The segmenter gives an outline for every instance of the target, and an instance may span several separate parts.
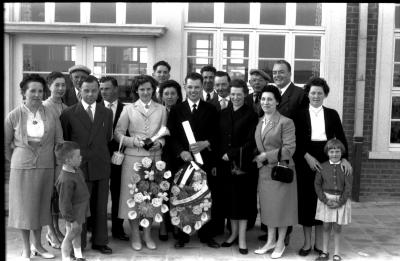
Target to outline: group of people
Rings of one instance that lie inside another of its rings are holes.
[[[133,102],[126,104],[120,102],[117,79],[107,76],[98,80],[85,65],[75,65],[69,69],[69,79],[59,72],[50,73],[46,80],[35,74],[25,76],[20,85],[24,102],[8,114],[5,121],[5,157],[11,161],[9,193],[9,226],[20,229],[23,241],[22,258],[28,260],[33,255],[39,255],[43,258],[55,258],[42,246],[40,235],[43,226],[48,226],[46,241],[54,248],[61,248],[63,260],[85,260],[82,251],[86,246],[87,230],[91,231],[91,248],[110,255],[113,250],[108,247],[107,208],[109,190],[111,194],[112,236],[120,240],[129,240],[133,249],[139,251],[144,245],[149,249],[157,249],[156,243],[151,236],[151,226],[141,227],[137,219],[128,218],[129,207],[127,203],[132,194],[128,185],[131,179],[134,164],[146,157],[166,162],[167,167],[173,174],[184,164],[195,160],[194,155],[200,154],[203,161],[201,167],[207,174],[207,184],[211,192],[211,220],[198,230],[200,241],[213,248],[226,247],[238,244],[240,254],[247,254],[246,231],[254,226],[259,211],[262,224],[260,228],[268,233],[258,238],[267,242],[254,252],[259,255],[272,251],[271,258],[281,258],[289,241],[293,225],[303,225],[304,244],[297,254],[307,256],[312,250],[312,227],[316,227],[313,250],[319,253],[317,260],[329,260],[328,243],[332,226],[335,233],[335,247],[333,260],[340,260],[339,238],[341,226],[351,221],[351,199],[352,169],[347,159],[347,143],[338,113],[322,105],[329,92],[329,86],[323,78],[313,78],[302,88],[291,83],[291,66],[286,60],[278,60],[273,66],[272,77],[262,70],[251,69],[249,83],[253,91],[250,95],[247,83],[240,79],[231,79],[227,72],[217,70],[211,65],[203,67],[199,73],[191,72],[185,77],[183,90],[178,82],[170,79],[170,65],[162,60],[153,66],[153,75],[138,75],[132,81]],[[191,239],[186,233],[172,226],[167,212],[158,232],[160,241],[168,241],[168,232],[173,231],[176,239],[175,248],[183,248]],[[294,172],[293,179],[289,184],[270,178],[279,162]],[[155,140],[148,149],[145,141],[166,127],[170,135]],[[122,165],[113,164],[110,159],[122,144],[124,156]],[[183,124],[189,122],[196,142],[189,142]],[[225,232],[225,227],[231,232],[222,244],[215,242],[214,237]],[[66,223],[65,236],[59,229],[58,219],[60,212]],[[123,221],[129,219],[130,228],[129,235],[124,232]],[[49,88],[51,96],[42,102]],[[31,229],[34,235],[32,245],[29,238]]]

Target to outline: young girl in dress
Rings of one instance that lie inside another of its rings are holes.
[[[334,236],[334,246],[335,246],[333,258],[334,261],[339,261],[342,259],[339,253],[339,243],[341,230],[341,226],[351,223],[351,199],[350,201],[352,186],[352,175],[345,175],[340,166],[342,154],[345,152],[345,148],[342,142],[337,139],[331,139],[325,144],[324,151],[330,159],[322,164],[322,170],[315,175],[315,190],[318,196],[317,206],[315,219],[323,221],[323,250],[315,261],[329,260],[328,248],[330,233],[333,226]]]
[[[76,142],[66,141],[56,148],[56,155],[63,163],[62,169],[55,185],[59,194],[59,205],[60,211],[66,222],[66,234],[61,246],[62,256],[62,261],[70,261],[71,245],[73,247],[75,259],[79,261],[85,261],[86,259],[82,257],[81,242],[81,236],[82,226],[89,212],[89,203],[90,195],[82,172],[79,168],[82,158],[80,152],[79,146]]]

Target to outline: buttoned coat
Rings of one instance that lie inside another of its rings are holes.
[[[81,102],[69,107],[63,111],[60,117],[64,138],[66,140],[77,142],[80,146],[82,158],[81,169],[85,175],[85,179],[90,181],[109,178],[110,172],[110,155],[108,149],[108,143],[112,138],[112,117],[113,119],[112,111],[104,107],[101,103],[97,103],[93,123],[91,121]]]
[[[6,159],[11,161],[11,168],[22,169],[45,168],[54,168],[54,148],[56,143],[62,143],[63,141],[62,131],[59,119],[52,110],[44,106],[40,106],[38,111],[44,124],[44,134],[37,149],[34,148],[28,144],[27,127],[27,121],[28,113],[23,104],[10,112],[7,116],[5,122],[5,145],[4,147]]]
[[[293,120],[296,116],[296,114],[300,109],[307,108],[309,101],[307,96],[302,88],[297,86],[292,83],[290,83],[290,84],[282,96],[282,97],[281,101],[277,107],[277,109],[279,113]]]
[[[166,108],[162,105],[153,101],[151,102],[147,113],[141,104],[140,99],[134,103],[129,105],[125,105],[122,111],[115,130],[114,136],[118,143],[123,136],[123,143],[126,147],[124,153],[128,155],[137,156],[149,156],[149,151],[139,146],[139,139],[150,138],[156,134],[162,126],[166,126],[167,122],[167,115]],[[154,152],[156,156],[161,156],[161,149]],[[164,145],[165,143],[165,139],[160,137],[159,141]],[[125,137],[127,129],[128,130],[130,137]]]

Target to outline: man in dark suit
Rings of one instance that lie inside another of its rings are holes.
[[[217,94],[215,90],[214,89],[214,81],[216,72],[216,68],[211,65],[207,65],[201,68],[200,74],[202,75],[203,79],[203,89],[201,99],[202,99],[207,102],[212,102],[216,100],[217,100]]]
[[[93,249],[99,250],[102,254],[111,254],[112,250],[107,245],[108,241],[107,222],[107,209],[110,169],[110,157],[108,149],[108,144],[112,137],[112,112],[101,104],[96,104],[96,100],[99,92],[99,84],[97,78],[93,76],[89,76],[82,83],[81,90],[82,100],[74,105],[69,107],[62,112],[60,119],[62,125],[64,138],[65,140],[77,142],[80,146],[82,157],[81,169],[84,173],[86,182],[91,196],[90,201],[90,207],[92,219],[92,236],[91,240]],[[86,248],[86,225],[83,225],[82,238],[82,248]]]
[[[80,94],[82,82],[90,75],[91,71],[89,68],[83,65],[75,65],[71,67],[70,67],[68,71],[69,71],[70,79],[70,83],[73,83],[68,85],[65,93],[62,99],[64,104],[68,106],[74,105],[75,104],[79,102],[81,98],[80,99],[81,94]]]
[[[221,110],[226,108],[228,105],[230,101],[230,81],[231,81],[230,77],[228,73],[223,71],[217,71],[215,74],[214,85],[214,89],[218,95],[214,95],[215,98],[211,99],[210,103],[216,107],[217,111],[221,111]]]
[[[297,113],[303,108],[307,107],[309,102],[307,97],[304,92],[302,88],[295,85],[291,81],[291,65],[287,61],[283,60],[279,60],[274,63],[272,72],[273,74],[273,79],[275,84],[279,89],[282,95],[282,99],[277,108],[280,113],[296,122],[295,118]],[[290,234],[292,231],[293,227],[289,226],[286,234],[285,241],[285,245],[288,245],[290,240]],[[259,237],[260,240],[267,240],[267,234]],[[294,156],[294,160],[296,164],[296,159]]]
[[[112,236],[115,238],[126,241],[130,240],[129,239],[128,235],[125,234],[123,227],[123,219],[118,218],[119,200],[120,196],[121,176],[121,165],[116,165],[111,163],[110,187],[111,199]],[[111,109],[113,113],[113,133],[116,126],[124,105],[123,103],[119,101],[118,96],[119,96],[118,83],[116,79],[109,76],[105,76],[100,79],[100,92],[103,98],[103,103],[105,107]],[[108,144],[109,151],[111,157],[114,152],[119,150],[119,143],[113,139]]]
[[[253,89],[253,93],[250,94],[245,97],[245,103],[251,107],[253,107],[254,111],[260,116],[262,113],[261,105],[260,104],[261,94],[262,88],[268,84],[271,80],[270,76],[265,72],[262,70],[257,69],[253,69],[251,70],[250,71],[250,78],[249,82],[250,84]]]
[[[172,107],[168,118],[167,126],[171,134],[171,150],[175,157],[178,165],[180,166],[195,159],[192,154],[200,153],[203,161],[202,169],[207,173],[207,177],[208,185],[211,191],[212,200],[214,201],[214,192],[216,188],[215,177],[217,132],[209,126],[217,126],[218,122],[218,113],[214,106],[200,99],[203,88],[203,79],[201,75],[197,73],[189,73],[185,79],[185,88],[187,96],[187,100]],[[215,213],[215,205],[211,206],[211,220],[207,223],[198,231],[201,243],[206,243],[209,247],[218,248],[219,244],[213,239],[215,235],[213,221],[213,217]],[[189,121],[191,127],[197,143],[189,144],[182,125],[183,121]],[[178,237],[179,238],[174,247],[179,248],[184,247],[185,243],[189,242],[189,236],[181,231]]]

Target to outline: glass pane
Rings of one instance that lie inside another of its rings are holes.
[[[209,23],[213,23],[214,21],[214,5],[213,1],[208,3],[189,3],[188,20],[190,22]]]
[[[188,72],[196,72],[200,73],[201,68],[205,66],[206,65],[211,64],[212,66],[213,61],[212,59],[202,58],[188,58],[187,71]]]
[[[78,2],[76,3],[55,3],[55,22],[80,22],[80,3]]]
[[[271,77],[272,80],[272,72],[273,66],[276,60],[275,59],[273,60],[259,60],[258,64],[258,68],[263,70],[268,73]],[[282,58],[283,60],[283,57]]]
[[[189,33],[188,36],[188,51],[187,55],[190,56],[208,57],[212,57],[213,55],[213,35],[211,34],[205,34]]]
[[[115,23],[116,21],[116,4],[114,3],[91,3],[91,13],[90,22],[93,23]]]
[[[400,5],[397,5],[395,8],[395,28],[400,28]]]
[[[392,122],[391,124],[391,128],[390,143],[399,143],[400,145],[400,122]]]
[[[394,119],[396,119],[400,120],[400,96],[397,96],[392,98],[392,114],[391,118]]]
[[[21,21],[25,21],[44,22],[45,20],[45,8],[44,3],[21,3],[21,8],[20,12],[21,16]]]
[[[152,4],[153,3],[150,2],[146,3],[126,3],[126,24],[152,24]]]
[[[294,71],[294,82],[297,83],[301,84],[305,83],[312,77],[319,77],[320,75],[320,62],[308,61],[297,61],[295,62]]]
[[[315,26],[320,26],[321,24],[322,12],[322,4],[320,3],[297,3],[296,6],[296,25]]]
[[[400,39],[396,39],[395,42],[395,56],[394,61],[396,62],[400,62]]]
[[[241,79],[247,82],[249,69],[248,68],[248,60],[246,59],[223,59],[223,71],[227,71],[231,78],[232,79]]]
[[[400,87],[400,64],[395,64],[394,66],[393,83],[393,87]]]
[[[296,36],[295,45],[295,58],[298,59],[320,59],[321,45],[321,37],[317,36]]]
[[[235,57],[233,58],[242,57],[248,57],[249,51],[249,36],[247,35],[225,34],[224,33],[223,46],[223,56],[226,57]]]
[[[259,46],[259,57],[262,58],[282,58],[286,55],[284,55],[285,49],[285,36],[277,35],[260,35]]]
[[[286,3],[261,3],[260,14],[260,24],[285,25],[286,21]]]
[[[146,74],[147,64],[147,48],[135,47],[126,47],[104,46],[94,46],[94,59],[93,74],[95,75],[114,74],[112,73],[121,74],[130,74],[134,75],[141,74]]]
[[[224,19],[224,23],[247,24],[249,24],[249,19],[250,3],[225,3]]]
[[[56,71],[67,72],[71,66],[75,65],[76,57],[76,47],[71,45],[23,45],[23,71],[40,71],[47,72]]]
[[[117,80],[118,83],[119,95],[120,100],[125,103],[132,103],[133,99],[134,96],[132,91],[131,90],[132,81],[134,77],[135,76],[118,76],[110,75],[113,77]]]

